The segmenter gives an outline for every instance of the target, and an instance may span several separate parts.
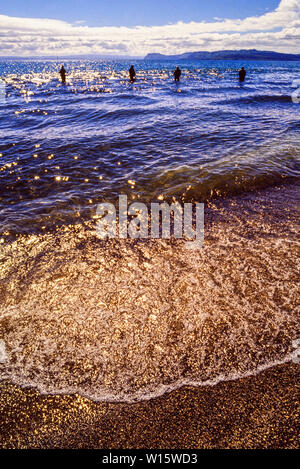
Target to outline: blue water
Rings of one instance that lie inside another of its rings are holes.
[[[300,62],[279,62],[185,61],[179,64],[183,71],[181,83],[175,84],[173,79],[174,62],[157,62],[136,61],[137,81],[133,84],[129,83],[127,73],[130,63],[92,60],[66,61],[67,85],[60,84],[58,73],[61,63],[53,60],[0,61],[0,231],[8,234],[29,232],[90,217],[99,201],[114,200],[120,193],[126,193],[130,198],[145,201],[174,197],[180,200],[199,200],[244,192],[299,177],[300,133],[300,104],[293,104],[291,97],[293,80],[300,78]],[[245,83],[239,84],[236,71],[243,65],[248,73]]]

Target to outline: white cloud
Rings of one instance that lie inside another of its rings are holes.
[[[52,19],[19,18],[0,15],[0,56],[51,55],[102,54],[144,55],[150,52],[157,52],[170,54],[190,51],[249,48],[272,50],[284,52],[300,53],[300,0],[281,0],[277,8],[273,11],[260,16],[243,19],[217,19],[213,22],[197,22],[169,24],[164,26],[138,26],[133,28],[123,27],[90,27],[79,21],[73,25],[63,21]]]

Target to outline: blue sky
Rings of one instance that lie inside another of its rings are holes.
[[[88,26],[132,26],[143,25],[147,26],[168,24],[169,23],[197,21],[210,21],[217,17],[234,19],[260,15],[269,10],[273,10],[278,6],[279,0],[156,0],[141,0],[137,1],[115,0],[53,0],[49,1],[35,0],[11,0],[1,4],[1,14],[11,16],[41,18],[51,18],[60,19],[72,23],[79,21],[85,21]]]
[[[141,0],[137,1],[119,0],[9,0],[4,4],[3,0],[0,12],[0,56],[42,56],[93,55],[137,56],[142,57],[151,52],[167,54],[175,54],[194,51],[210,51],[226,49],[257,49],[300,54],[300,0]]]

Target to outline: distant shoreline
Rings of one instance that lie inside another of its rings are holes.
[[[259,51],[254,49],[252,50],[226,50],[210,52],[203,51],[193,52],[188,52],[183,54],[169,55],[160,54],[154,53],[148,54],[145,58],[145,60],[253,60],[255,61],[260,60],[267,61],[265,60],[276,61],[300,61],[300,54],[292,54],[282,53],[271,51]]]
[[[201,61],[214,60],[230,60],[275,61],[300,61],[300,54],[294,54],[271,51],[262,51],[253,49],[255,50],[225,50],[209,52],[205,51],[187,52],[182,54],[168,55],[157,53],[148,53],[145,57],[139,56],[134,56],[110,55],[106,56],[102,55],[69,55],[58,56],[54,55],[44,56],[0,56],[0,61],[5,60],[18,60],[22,61],[31,60],[53,60],[57,61],[66,60],[119,60],[123,61],[142,60],[197,60]]]

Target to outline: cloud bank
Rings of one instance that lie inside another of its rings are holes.
[[[281,0],[276,10],[257,17],[249,17],[245,19],[217,19],[212,22],[201,22],[179,23],[162,26],[108,27],[90,27],[79,21],[73,25],[63,21],[52,19],[19,18],[0,15],[0,56],[54,56],[96,54],[107,55],[124,55],[143,56],[151,52],[156,52],[166,54],[175,54],[193,51],[229,49],[248,49],[252,48],[290,53],[300,53],[300,0]]]

